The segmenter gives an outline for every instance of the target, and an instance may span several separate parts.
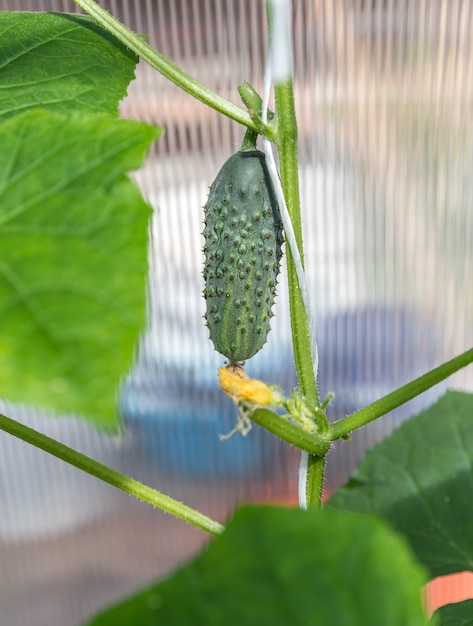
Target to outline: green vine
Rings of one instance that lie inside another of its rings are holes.
[[[31,428],[5,416],[0,413],[0,429],[44,451],[121,490],[194,526],[213,535],[219,535],[223,530],[224,526],[190,507],[131,478],[98,462],[91,458]]]
[[[264,131],[261,125],[257,126],[248,113],[238,106],[214,92],[178,67],[148,44],[139,36],[110,14],[93,0],[74,0],[75,3],[136,54],[165,77],[186,92],[210,107],[239,123],[253,130],[260,132]]]
[[[393,410],[431,388],[459,370],[473,363],[473,349],[470,349],[435,368],[360,410],[330,425],[330,439],[334,440],[347,437],[352,432],[362,427]]]

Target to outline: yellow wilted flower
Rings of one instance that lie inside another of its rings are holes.
[[[252,405],[265,406],[273,404],[279,404],[281,401],[281,395],[276,390],[260,380],[250,378],[241,366],[231,365],[219,369],[219,384],[222,390],[237,404],[241,402]]]

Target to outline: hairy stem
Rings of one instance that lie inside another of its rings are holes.
[[[251,420],[263,427],[285,441],[307,452],[311,455],[321,456],[325,455],[330,447],[331,443],[328,439],[324,439],[318,435],[310,433],[298,426],[288,421],[281,416],[268,409],[261,408],[255,410],[251,415]]]
[[[401,387],[360,410],[332,424],[329,430],[331,441],[347,436],[353,431],[384,415],[419,395],[448,377],[452,374],[473,362],[473,349],[470,349]]]
[[[221,524],[193,509],[133,479],[94,460],[51,438],[5,416],[0,413],[0,429],[42,450],[123,491],[192,525],[213,535],[219,535],[224,529]]]
[[[74,0],[75,3],[136,54],[173,83],[197,99],[237,122],[253,130],[257,130],[255,123],[247,112],[240,107],[211,90],[178,67],[148,44],[139,36],[101,7],[93,0]]]
[[[276,143],[279,155],[281,182],[288,211],[291,219],[300,256],[303,264],[302,227],[301,223],[298,169],[297,124],[295,112],[292,75],[285,80],[275,84],[275,96],[277,120],[277,132]],[[288,246],[286,246],[291,327],[295,362],[297,375],[302,394],[315,406],[319,406],[319,396],[315,377],[308,316],[302,295],[293,256]],[[321,455],[309,454],[307,462],[307,473],[305,501],[307,508],[322,506],[323,479],[326,456],[326,452]]]
[[[302,263],[303,259],[302,230],[300,210],[300,198],[298,172],[297,126],[295,114],[292,78],[282,83],[275,85],[275,98],[278,123],[276,144],[279,156],[281,183],[283,188],[287,207],[292,223]],[[306,312],[291,251],[286,247],[288,275],[290,312],[294,355],[298,379],[302,394],[314,405],[319,406],[319,397],[314,372],[307,312]]]
[[[305,491],[306,495],[306,504],[307,508],[320,508],[322,505],[323,487],[325,471],[326,458],[323,456],[309,455],[308,459]]]

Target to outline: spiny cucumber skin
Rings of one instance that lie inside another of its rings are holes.
[[[259,351],[265,343],[269,331],[282,251],[283,235],[280,213],[263,152],[256,150],[237,152],[225,162],[210,189],[208,200],[205,206],[204,251],[206,259],[204,269],[207,326],[215,349],[234,363],[247,360]]]

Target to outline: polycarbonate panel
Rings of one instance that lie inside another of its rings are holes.
[[[376,0],[295,0],[293,4],[295,89],[300,145],[300,175],[307,275],[317,322],[320,392],[336,391],[330,412],[332,419],[350,413],[473,344],[473,176],[472,89],[473,5],[461,0]],[[255,426],[246,438],[236,435],[224,442],[218,438],[234,427],[237,411],[217,388],[216,373],[225,360],[213,351],[202,317],[202,210],[208,188],[224,160],[240,145],[244,129],[189,97],[141,62],[121,115],[164,125],[167,133],[153,146],[145,167],[134,176],[155,211],[150,229],[149,324],[121,397],[126,426],[123,438],[111,439],[78,418],[57,418],[1,403],[0,410],[223,521],[239,501],[296,501],[298,454]],[[99,607],[166,572],[197,551],[205,536],[0,432],[0,622],[13,626],[58,626],[79,624]],[[102,4],[190,74],[238,104],[237,84],[246,79],[262,92],[267,43],[264,0],[108,0]],[[247,371],[289,391],[295,384],[284,268],[268,345],[247,364]],[[329,493],[343,481],[366,449],[410,415],[431,403],[446,388],[446,383],[356,434],[350,443],[339,443],[329,457],[326,486]],[[0,10],[77,11],[72,0],[0,0]],[[449,387],[473,390],[471,367],[448,380]]]

